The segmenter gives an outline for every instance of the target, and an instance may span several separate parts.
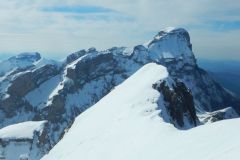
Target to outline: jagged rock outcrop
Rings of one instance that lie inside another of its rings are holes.
[[[187,89],[183,82],[176,81],[171,88],[166,84],[166,81],[164,81],[153,85],[153,88],[157,90],[161,93],[162,93],[165,107],[169,116],[168,120],[165,120],[173,124],[174,124],[174,126],[181,129],[182,128],[188,129],[198,125],[199,121],[197,117],[193,99],[191,92]]]

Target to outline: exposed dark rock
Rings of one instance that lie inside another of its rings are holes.
[[[168,85],[167,86],[166,81],[161,82],[163,83],[153,85],[153,88],[157,90],[163,95],[165,103],[165,106],[171,120],[170,120],[174,125],[175,126],[179,128],[183,128],[185,127],[189,128],[188,124],[185,124],[186,122],[191,124],[189,125],[197,126],[198,122],[198,118],[197,117],[192,95],[191,93],[182,82],[176,81],[176,83],[171,90]]]
[[[113,70],[113,67],[115,67],[117,62],[113,59],[113,55],[111,54],[101,54],[101,55],[94,57],[90,59],[84,59],[81,62],[77,63],[75,69],[68,68],[67,74],[67,78],[68,77],[74,80],[77,79],[84,79],[86,82],[108,73]]]
[[[6,118],[9,118],[14,116],[18,113],[23,109],[26,112],[33,112],[33,108],[28,102],[24,100],[19,97],[15,96],[11,96],[11,97],[5,99],[1,101],[0,102],[0,109],[2,109],[6,114]]]
[[[80,51],[73,53],[68,56],[67,55],[66,62],[68,64],[76,60],[87,53],[85,50],[80,50]]]
[[[53,97],[52,103],[49,107],[48,105],[47,120],[51,122],[60,122],[60,121],[62,117],[63,113],[65,113],[65,98],[60,95],[57,95]]]
[[[23,97],[32,90],[36,88],[42,83],[51,77],[56,75],[58,73],[58,69],[54,66],[50,65],[46,65],[41,68],[38,69],[33,72],[27,72],[16,77],[11,83],[12,83],[9,87],[7,91],[7,93],[9,96],[1,101],[0,102],[0,111],[1,109],[6,113],[6,117],[9,118],[15,116],[18,111],[19,113],[19,110],[23,109],[27,112],[34,112],[33,108],[28,102],[21,98]]]
[[[59,72],[58,71],[55,66],[49,65],[47,65],[33,72],[26,72],[26,73],[19,76],[15,79],[12,81],[12,85],[8,88],[8,93],[12,96],[22,97],[35,88],[37,88],[39,85],[50,77],[55,75]]]

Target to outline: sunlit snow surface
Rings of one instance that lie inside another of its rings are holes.
[[[92,107],[76,118],[74,123],[69,131],[63,138],[42,160],[74,160],[78,159],[91,160],[156,160],[160,159],[169,160],[211,160],[213,159],[224,160],[228,159],[235,160],[239,159],[240,147],[240,140],[238,131],[240,130],[240,119],[222,121],[197,127],[186,131],[181,131],[174,128],[171,124],[165,123],[159,115],[160,110],[157,110],[157,100],[161,97],[160,93],[152,88],[152,84],[162,79],[168,80],[168,73],[165,67],[154,64],[147,64],[127,80],[115,88],[112,92],[107,95]]]

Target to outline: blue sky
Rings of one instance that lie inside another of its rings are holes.
[[[109,0],[51,0],[53,1],[45,0],[0,0],[0,57],[6,57],[6,54],[16,54],[20,52],[31,51],[38,51],[47,57],[56,58],[61,58],[75,51],[88,48],[94,46],[100,50],[115,46],[131,46],[143,43],[150,40],[154,35],[162,29],[169,26],[184,27],[189,31],[193,45],[193,49],[197,57],[213,59],[223,59],[240,60],[240,5],[239,0],[203,0],[199,1],[195,0],[173,0],[169,1],[165,0],[123,0],[119,1]]]

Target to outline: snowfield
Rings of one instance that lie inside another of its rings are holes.
[[[70,129],[59,143],[46,155],[41,160],[75,160],[79,159],[88,160],[157,160],[161,159],[168,160],[238,160],[240,151],[240,140],[238,131],[240,130],[240,119],[227,120],[204,125],[188,130],[178,130],[172,125],[163,121],[159,114],[162,113],[164,117],[164,110],[158,107],[157,100],[163,96],[160,93],[152,88],[152,85],[160,80],[165,80],[169,83],[171,83],[166,67],[151,63],[146,65],[117,87],[92,107],[78,116]]]

